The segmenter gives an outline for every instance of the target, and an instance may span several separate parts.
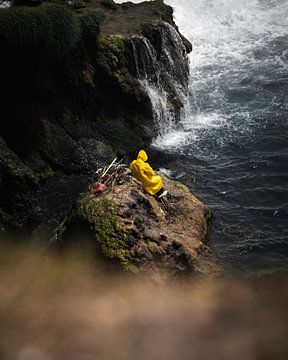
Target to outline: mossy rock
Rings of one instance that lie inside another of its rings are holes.
[[[127,245],[127,237],[124,231],[123,232],[121,221],[117,217],[113,201],[102,198],[93,198],[85,196],[78,202],[75,213],[75,216],[84,221],[88,222],[95,236],[95,240],[99,243],[103,254],[106,258],[111,259],[118,260],[125,269],[129,266],[129,253]]]
[[[207,220],[208,208],[192,194],[188,187],[172,180],[161,174],[164,184],[170,195],[161,202],[143,191],[142,184],[130,175],[127,167],[119,183],[115,181],[101,194],[94,196],[87,192],[82,194],[75,207],[72,222],[80,224],[82,230],[89,229],[89,239],[93,244],[92,248],[96,248],[96,255],[103,255],[107,259],[117,260],[124,269],[134,274],[139,273],[161,281],[168,277],[182,280],[199,276],[217,277],[221,273],[221,268],[213,251],[204,243],[207,238],[208,227]],[[69,220],[66,226],[69,232]],[[101,251],[96,247],[99,243]]]
[[[129,38],[121,35],[101,35],[97,39],[98,48],[96,62],[101,74],[102,74],[103,79],[109,80],[109,86],[112,85],[115,89],[113,95],[128,97],[130,105],[135,100],[142,103],[143,94],[141,91],[141,87],[138,82],[129,70]],[[133,97],[133,100],[130,98]]]
[[[127,64],[126,65],[125,46],[125,37],[118,35],[109,35],[111,36],[100,35],[98,38],[99,57],[97,60],[98,64],[103,67],[106,71],[108,73],[112,76],[114,71],[122,68],[126,68]]]

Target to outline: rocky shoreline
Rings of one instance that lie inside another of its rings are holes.
[[[93,173],[101,166],[117,156],[129,162],[139,147],[147,147],[163,125],[149,91],[157,91],[165,100],[167,115],[177,122],[188,88],[188,54],[193,46],[180,33],[173,19],[173,10],[162,1],[144,2],[140,4],[127,3],[118,5],[112,1],[92,0],[88,3],[76,2],[59,4],[43,3],[37,6],[12,7],[8,9],[0,9],[0,41],[5,52],[0,64],[3,81],[1,96],[4,105],[0,110],[0,190],[1,200],[0,217],[1,233],[32,234],[49,239],[70,212],[79,194],[90,183]],[[125,239],[121,253],[128,251],[129,256],[121,259],[120,263],[135,272],[142,272],[161,278],[170,272],[179,275],[181,271],[209,275],[218,272],[219,266],[214,255],[204,243],[207,232],[207,207],[201,203],[183,186],[165,178],[166,183],[174,197],[165,209],[154,199],[143,193],[140,184],[131,178],[123,188],[119,187],[102,196],[109,202],[117,196],[126,197],[126,204],[122,209],[117,201],[112,206],[116,213],[117,222],[121,218],[121,234]],[[85,194],[77,203],[73,218],[95,228],[91,215],[82,209],[91,206],[97,210],[96,201]],[[21,30],[19,38],[1,30],[12,19],[19,19],[15,26]],[[135,204],[135,213],[131,219],[121,212]],[[44,26],[53,26],[57,41],[46,34]],[[98,219],[110,219],[114,211],[109,207]],[[39,29],[31,27],[34,21],[42,24]],[[99,236],[113,236],[104,229]],[[130,250],[126,250],[127,244],[135,240]],[[186,215],[178,218],[175,214],[182,212]]]

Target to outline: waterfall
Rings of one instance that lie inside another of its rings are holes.
[[[137,79],[149,97],[152,106],[154,122],[158,133],[161,134],[170,130],[175,122],[175,116],[169,107],[168,102],[168,95],[161,85],[160,78],[160,70],[157,64],[156,52],[150,42],[143,36],[133,36],[131,40],[133,49]],[[143,49],[139,48],[143,45]]]
[[[162,136],[173,129],[179,120],[179,112],[186,99],[188,80],[188,60],[185,48],[181,38],[177,32],[170,24],[161,22],[153,25],[148,30],[144,31],[145,35],[136,35],[131,38],[131,45],[133,53],[135,70],[135,75],[142,87],[149,97],[152,106],[154,122],[157,133]],[[161,40],[160,45],[153,44],[153,36],[152,32],[156,33]]]

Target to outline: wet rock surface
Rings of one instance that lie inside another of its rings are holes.
[[[165,188],[169,193],[164,199],[160,201],[144,192],[141,184],[129,174],[124,183],[107,190],[100,195],[95,197],[87,193],[83,194],[77,203],[73,221],[80,221],[92,230],[92,241],[99,242],[102,253],[108,258],[119,261],[125,269],[136,274],[141,274],[149,277],[155,281],[164,282],[171,277],[181,278],[192,277],[196,275],[216,277],[221,273],[221,267],[218,263],[214,253],[205,243],[208,232],[208,221],[211,214],[209,209],[191,193],[185,185],[164,177]],[[107,219],[104,225],[102,219]]]

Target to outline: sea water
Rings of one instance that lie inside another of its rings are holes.
[[[288,0],[166,0],[174,9],[175,20],[180,30],[193,43],[193,51],[190,55],[190,93],[179,124],[173,128],[169,127],[166,132],[154,140],[154,164],[166,170],[175,178],[188,184],[192,191],[213,209],[214,217],[211,233],[210,245],[217,253],[222,263],[232,271],[251,276],[259,276],[276,272],[288,271],[288,23]]]

